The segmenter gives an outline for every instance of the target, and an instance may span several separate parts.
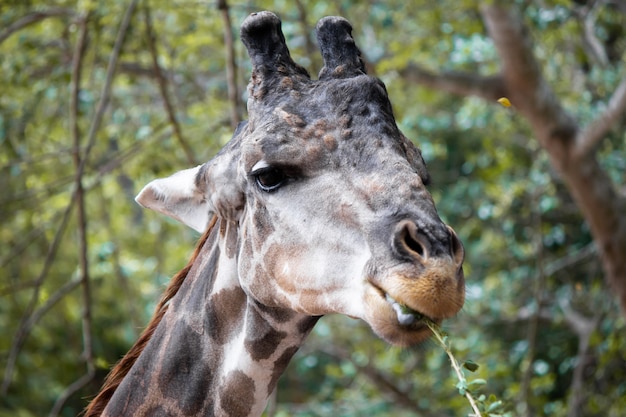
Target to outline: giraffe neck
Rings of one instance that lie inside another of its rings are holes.
[[[168,309],[145,348],[111,398],[102,415],[109,416],[184,415],[227,416],[231,417],[260,416],[268,398],[288,363],[318,319],[288,310],[263,306],[247,296],[239,285],[237,270],[237,231],[236,224],[218,220],[176,296],[170,302]]]

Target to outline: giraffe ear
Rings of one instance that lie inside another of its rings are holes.
[[[169,177],[154,180],[145,186],[137,196],[135,200],[142,206],[164,214],[177,220],[199,232],[204,232],[212,215],[212,210],[204,189],[197,186],[204,170],[202,165],[193,168],[180,171]]]

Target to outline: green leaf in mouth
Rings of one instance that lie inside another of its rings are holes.
[[[416,311],[405,305],[398,303],[401,311],[403,314],[412,315],[418,320],[420,320],[424,318],[424,316],[420,313]]]

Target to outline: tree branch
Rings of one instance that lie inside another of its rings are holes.
[[[488,101],[495,102],[498,98],[508,95],[502,77],[498,75],[485,77],[475,74],[459,72],[453,72],[435,73],[427,70],[415,64],[410,64],[400,71],[400,75],[405,79],[425,86],[426,87],[443,91],[460,96],[474,96],[482,98]]]
[[[152,28],[152,24],[149,6],[146,0],[143,9],[146,27],[146,32],[152,60],[154,72],[156,76],[158,85],[167,115],[174,132],[174,134],[182,148],[190,165],[195,166],[198,164],[193,151],[189,145],[182,132],[180,125],[176,116],[175,110],[168,92],[168,85],[166,77],[164,76],[158,63],[158,54],[155,37]]]
[[[584,42],[587,47],[586,49],[591,59],[599,65],[603,67],[607,66],[609,62],[607,54],[602,44],[595,34],[595,15],[600,2],[597,2],[590,7],[584,7],[581,14],[583,31],[583,38]]]
[[[547,277],[544,258],[544,250],[542,228],[542,219],[541,212],[539,208],[539,201],[543,190],[541,186],[533,192],[530,209],[532,218],[534,239],[536,277],[533,297],[536,303],[536,310],[529,320],[526,338],[528,342],[528,347],[526,355],[523,362],[524,369],[522,375],[519,397],[521,404],[520,414],[529,417],[533,416],[534,412],[531,405],[532,392],[531,388],[531,384],[534,371],[534,363],[536,358],[538,335],[540,327],[541,312],[545,304],[546,281]]]
[[[578,337],[577,363],[573,373],[568,402],[568,417],[583,417],[583,405],[586,399],[585,378],[585,369],[590,363],[589,351],[590,339],[601,320],[601,316],[596,316],[592,318],[588,318],[584,316],[572,309],[567,301],[561,300],[559,305],[564,315],[565,321]]]
[[[113,49],[109,58],[105,81],[95,113],[87,135],[87,144],[79,167],[76,174],[82,176],[90,153],[95,143],[96,136],[110,100],[111,94],[111,90],[120,54],[130,22],[132,16],[135,10],[139,0],[132,0],[125,13],[120,24]]]
[[[109,102],[111,94],[111,90],[117,64],[131,19],[139,0],[132,0],[123,17],[115,41],[114,47],[109,59],[105,83],[87,138],[87,144],[83,156],[79,159],[76,170],[77,186],[77,194],[89,155],[95,143],[96,135]],[[81,388],[92,379],[95,374],[95,367],[93,362],[91,340],[90,297],[87,264],[85,263],[81,282],[83,289],[83,300],[85,304],[83,314],[83,330],[85,359],[87,363],[87,373],[71,384],[59,398],[51,411],[51,415],[56,415],[62,407],[66,399]],[[84,253],[81,257],[86,263],[86,234],[81,246]],[[86,230],[86,224],[81,230]]]
[[[418,410],[425,412],[409,395],[397,386],[386,376],[379,371],[376,367],[369,364],[362,365],[353,361],[351,355],[342,349],[335,346],[321,347],[321,350],[328,355],[343,361],[349,361],[362,373],[384,393],[385,393],[398,405],[410,411],[414,412]],[[433,417],[433,414],[426,414]]]
[[[145,324],[141,321],[140,306],[137,305],[136,300],[132,295],[131,288],[128,282],[128,277],[123,269],[120,257],[120,245],[113,231],[113,227],[110,214],[108,210],[104,210],[103,213],[106,229],[109,235],[108,240],[113,243],[113,248],[110,261],[120,286],[120,289],[125,296],[125,302],[127,306],[127,314],[130,318],[132,325],[131,330],[135,339],[138,337],[137,330],[142,328]],[[103,192],[100,192],[99,195],[102,205],[106,204],[106,198]]]
[[[307,14],[307,5],[304,4],[302,0],[296,0],[295,4],[298,11],[298,21],[300,25],[302,33],[304,34],[306,56],[307,56],[312,60],[319,55],[316,52],[316,47],[310,35],[311,29],[307,22],[308,21]]]
[[[95,143],[96,136],[110,100],[111,90],[117,64],[131,19],[139,0],[132,0],[125,12],[118,30],[113,50],[109,58],[105,82],[87,137],[87,145],[81,158],[75,159],[76,167],[76,188],[73,195],[73,200],[77,200],[82,193],[82,179],[90,152]],[[83,313],[83,339],[85,359],[87,363],[87,373],[71,384],[57,400],[49,415],[56,416],[68,398],[91,380],[95,374],[95,368],[92,355],[90,297],[88,273],[88,266],[86,256],[86,234],[81,240],[81,263],[86,262],[81,267],[82,271],[81,282],[83,290],[83,302],[85,303]],[[85,231],[86,223],[80,224],[81,219],[79,214],[79,225],[81,230]],[[72,127],[74,134],[78,134],[76,128]],[[79,83],[78,76],[74,81]],[[81,67],[78,63],[75,69]],[[75,59],[83,58],[75,56]],[[87,220],[83,217],[83,223]],[[73,87],[77,90],[77,85]]]
[[[9,351],[2,384],[0,388],[0,395],[5,397],[12,380],[14,371],[18,355],[31,329],[30,321],[34,313],[35,307],[39,299],[41,288],[56,257],[57,251],[61,241],[62,236],[66,229],[70,216],[72,210],[76,201],[75,195],[73,195],[65,210],[60,224],[56,232],[49,249],[41,271],[34,284],[34,288],[29,302],[23,314],[14,337]]]
[[[563,257],[556,260],[547,265],[545,269],[546,275],[550,276],[563,269],[582,261],[591,256],[596,254],[597,251],[596,246],[593,242],[583,248],[574,252],[569,253]]]
[[[233,35],[233,30],[230,16],[229,7],[226,0],[218,0],[217,6],[221,13],[224,26],[224,37],[226,57],[226,72],[228,88],[228,94],[230,105],[230,111],[231,127],[235,130],[241,120],[240,113],[240,103],[239,94],[236,76],[237,72]]]
[[[564,163],[568,163],[568,142],[572,140],[578,126],[571,116],[564,110],[552,89],[543,78],[539,64],[535,58],[532,47],[532,41],[526,28],[519,17],[503,7],[492,5],[481,8],[482,15],[489,33],[498,52],[502,65],[502,74],[506,86],[507,96],[519,112],[527,118],[543,147],[547,149],[558,169]]]
[[[593,151],[594,147],[600,142],[617,123],[624,120],[624,113],[626,113],[626,78],[624,78],[618,86],[610,99],[604,112],[600,115],[576,136],[576,147],[575,151],[578,157],[582,157],[586,154]]]
[[[18,31],[28,26],[50,17],[72,16],[75,12],[73,10],[64,8],[51,8],[47,10],[30,13],[11,24],[4,30],[0,33],[0,44],[13,34]]]
[[[82,359],[86,362],[87,372],[68,387],[57,399],[51,411],[49,416],[57,416],[66,401],[70,396],[92,380],[95,375],[95,366],[93,354],[91,310],[91,291],[88,256],[87,221],[85,206],[85,193],[82,174],[78,169],[81,165],[80,144],[80,132],[78,124],[78,110],[83,58],[86,50],[88,39],[88,13],[79,19],[80,32],[76,44],[72,61],[71,90],[69,107],[70,131],[74,147],[73,160],[77,171],[75,179],[75,196],[77,204],[77,217],[79,241],[79,257],[80,281],[82,300],[82,312],[81,316],[82,325],[83,347]]]

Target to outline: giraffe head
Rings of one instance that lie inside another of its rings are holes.
[[[318,40],[325,63],[318,80],[311,80],[306,71],[292,61],[277,17],[267,11],[250,15],[242,25],[241,36],[253,64],[248,103],[249,120],[239,126],[230,142],[208,163],[149,183],[137,197],[138,203],[177,219],[201,232],[214,214],[238,225],[238,236],[226,245],[229,258],[237,257],[239,283],[247,295],[265,306],[286,308],[310,316],[339,313],[365,320],[378,335],[392,344],[407,346],[421,341],[430,334],[420,318],[424,316],[436,321],[454,316],[464,303],[463,247],[453,230],[441,221],[426,186],[430,180],[419,150],[398,130],[384,83],[367,75],[347,20],[336,17],[323,18],[317,25]]]

